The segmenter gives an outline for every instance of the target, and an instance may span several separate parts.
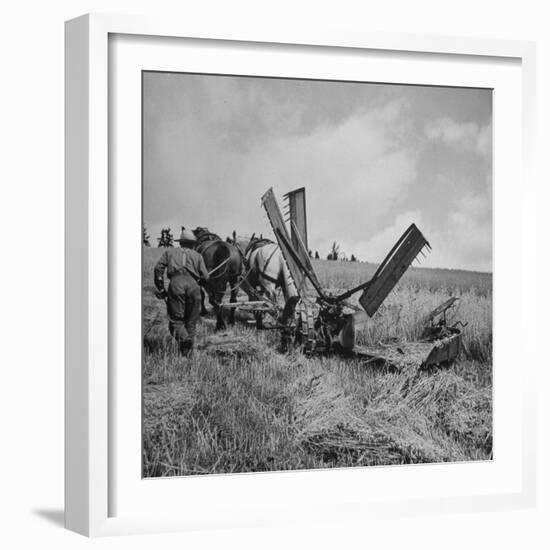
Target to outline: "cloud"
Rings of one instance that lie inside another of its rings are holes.
[[[240,235],[272,233],[259,201],[263,192],[271,186],[279,198],[292,188],[307,187],[309,248],[325,256],[335,240],[347,255],[378,263],[413,220],[434,246],[434,252],[423,265],[472,269],[490,269],[491,247],[491,211],[490,178],[491,126],[473,122],[461,123],[457,120],[487,120],[491,113],[468,110],[468,102],[457,102],[453,90],[436,90],[448,99],[439,103],[431,98],[429,105],[409,87],[390,94],[378,87],[337,83],[316,83],[270,79],[206,77],[202,75],[153,75],[144,87],[144,219],[154,240],[162,227],[171,226],[175,234],[181,226],[205,225],[225,238],[235,228]],[[479,106],[474,91],[472,102]]]
[[[448,117],[442,117],[425,125],[425,133],[429,140],[440,140],[448,146],[456,149],[462,152],[473,152],[487,158],[490,154],[492,149],[492,133],[490,123],[482,126],[474,122],[469,122],[459,123]]]
[[[422,227],[422,218],[421,213],[417,210],[404,212],[395,217],[392,223],[379,232],[372,238],[358,242],[353,245],[346,243],[342,246],[343,250],[348,250],[356,255],[360,260],[376,263],[380,263],[407,228],[414,222],[417,226]]]
[[[415,223],[430,243],[432,250],[425,258],[420,258],[422,267],[461,269],[484,271],[492,271],[492,225],[491,204],[487,193],[465,195],[448,215],[446,225],[438,226],[419,210],[411,210],[398,214],[392,222],[369,240],[354,244],[349,250],[362,260],[378,263],[382,260],[405,230],[411,223]],[[346,243],[341,246],[347,251],[351,243]]]
[[[402,141],[405,101],[394,100],[378,108],[359,112],[339,121],[317,125],[309,131],[298,134],[283,129],[279,123],[276,132],[261,133],[261,138],[251,141],[244,147],[227,147],[220,130],[219,109],[214,110],[216,125],[198,124],[191,118],[166,123],[168,127],[157,139],[160,163],[149,162],[146,168],[146,177],[162,179],[161,193],[157,192],[154,183],[146,188],[146,219],[181,220],[177,225],[211,224],[213,230],[228,235],[234,227],[242,235],[270,231],[259,205],[260,195],[271,186],[279,196],[291,189],[306,186],[308,193],[308,215],[312,238],[311,247],[321,248],[320,243],[335,237],[353,240],[357,235],[357,219],[364,234],[371,234],[390,209],[406,199],[409,186],[416,176],[418,151]]]
[[[409,186],[416,177],[418,154],[417,150],[404,144],[399,138],[403,123],[401,114],[404,107],[401,101],[393,101],[380,108],[356,114],[338,124],[324,125],[305,135],[286,137],[265,142],[250,150],[244,163],[244,170],[239,179],[241,188],[250,188],[253,182],[265,189],[272,186],[280,193],[306,185],[308,192],[308,215],[311,232],[310,247],[322,249],[325,242],[337,238],[351,241],[359,237],[358,227],[367,234],[372,233],[390,209],[407,197]]]

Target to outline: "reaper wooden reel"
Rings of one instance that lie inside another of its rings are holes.
[[[271,187],[262,197],[262,203],[297,291],[299,299],[295,305],[293,315],[287,318],[287,324],[281,328],[283,347],[292,342],[308,354],[338,352],[383,358],[379,351],[363,348],[357,350],[355,344],[355,320],[360,308],[348,302],[348,298],[361,291],[359,302],[368,317],[372,317],[419,254],[423,254],[424,249],[431,250],[429,243],[414,223],[409,226],[384,259],[370,280],[340,294],[330,295],[324,291],[314,270],[308,252],[305,188],[294,190],[285,195],[288,205],[286,222],[280,210]],[[438,363],[451,360],[457,356],[460,350],[460,331],[458,326],[447,327],[445,312],[457,301],[453,297],[429,315],[423,339],[419,344],[428,344],[428,349],[419,365]],[[396,349],[404,355],[403,344]],[[439,323],[436,327],[433,320],[439,316]],[[356,312],[347,313],[350,308]],[[290,234],[286,228],[289,223]]]

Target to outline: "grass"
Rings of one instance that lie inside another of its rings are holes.
[[[358,333],[358,342],[372,345],[395,337],[411,339],[418,335],[420,318],[453,293],[461,298],[457,319],[470,323],[464,332],[465,349],[460,359],[449,368],[430,373],[411,370],[389,373],[336,357],[306,357],[299,353],[283,354],[277,353],[278,334],[256,331],[240,322],[223,334],[215,334],[213,319],[202,320],[197,337],[198,348],[191,359],[180,358],[168,333],[164,307],[152,294],[151,267],[160,252],[156,249],[145,249],[144,274],[143,473],[145,477],[379,465],[492,459],[492,282],[489,274],[418,269],[410,270],[373,319]],[[345,289],[368,278],[375,268],[369,264],[317,261],[314,265],[325,288]]]

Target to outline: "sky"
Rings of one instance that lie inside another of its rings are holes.
[[[272,237],[270,226],[260,204],[260,196],[271,186],[279,199],[289,190],[306,187],[309,247],[325,258],[335,240],[348,258],[352,254],[364,261],[379,263],[406,228],[414,221],[430,243],[433,251],[421,262],[422,267],[438,267],[492,272],[492,90],[480,89],[231,76],[144,72],[143,83],[143,219],[154,245],[162,227],[171,227],[175,236],[182,227],[205,226],[225,238],[235,229],[239,235],[261,234]]]

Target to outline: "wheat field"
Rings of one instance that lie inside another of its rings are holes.
[[[371,320],[357,334],[358,344],[373,345],[394,339],[413,339],[419,336],[422,317],[453,294],[461,299],[453,319],[469,323],[464,332],[462,356],[453,365],[429,373],[410,369],[388,372],[337,356],[309,358],[297,352],[282,354],[277,351],[278,334],[270,331],[259,332],[242,319],[223,333],[214,333],[214,318],[204,317],[197,332],[197,348],[192,358],[180,358],[167,329],[165,305],[153,296],[152,268],[162,250],[144,247],[143,278],[143,477],[210,474],[480,460],[492,460],[492,276],[484,273],[411,268]],[[343,290],[369,279],[376,267],[372,264],[315,260],[314,265],[324,288]]]

